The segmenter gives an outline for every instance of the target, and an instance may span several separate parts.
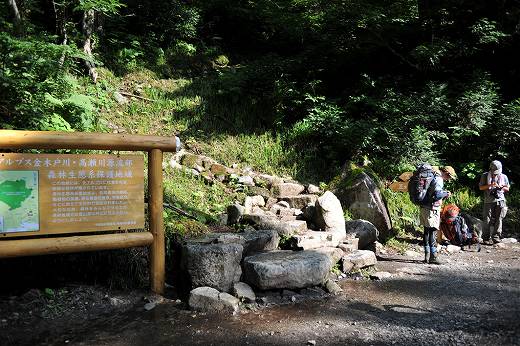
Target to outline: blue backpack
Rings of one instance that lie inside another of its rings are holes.
[[[408,183],[408,189],[410,200],[415,204],[421,206],[427,205],[433,203],[432,198],[432,191],[435,185],[431,183],[434,182],[436,175],[431,165],[427,163],[423,163],[418,165],[415,171],[410,179]]]

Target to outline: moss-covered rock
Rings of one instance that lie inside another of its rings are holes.
[[[379,180],[375,174],[369,170],[358,166],[351,162],[347,162],[344,167],[340,175],[334,178],[329,185],[329,189],[337,196],[341,203],[343,208],[348,210],[351,215],[356,219],[363,219],[369,221],[376,226],[379,232],[381,239],[385,239],[391,235],[392,224],[386,204],[380,192],[379,185]]]

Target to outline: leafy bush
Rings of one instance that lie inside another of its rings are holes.
[[[465,188],[454,190],[451,196],[447,199],[445,201],[446,204],[453,203],[457,205],[461,210],[472,214],[479,215],[481,206],[481,200],[480,196],[475,193],[473,189]]]
[[[54,37],[50,36],[45,36],[22,38],[15,38],[6,33],[0,33],[0,94],[5,95],[0,101],[3,126],[24,129],[67,131],[75,129],[83,131],[90,131],[96,128],[97,124],[96,109],[93,99],[83,94],[80,85],[70,72],[75,66],[72,56],[83,58],[83,54],[73,46],[52,44]]]
[[[419,208],[411,202],[407,193],[397,192],[384,188],[381,192],[387,204],[389,215],[392,221],[393,228],[396,234],[399,234],[405,232],[410,232],[419,227]]]

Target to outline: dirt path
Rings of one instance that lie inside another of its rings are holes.
[[[9,318],[0,324],[0,344],[89,345],[301,345],[311,344],[322,345],[338,344],[345,345],[520,345],[520,244],[514,244],[502,249],[483,247],[482,252],[463,252],[440,257],[447,263],[440,266],[424,265],[417,260],[395,255],[386,255],[377,263],[378,270],[391,272],[393,277],[380,281],[347,279],[340,282],[345,292],[337,296],[318,300],[309,300],[281,306],[275,306],[247,312],[236,316],[208,315],[186,311],[173,301],[161,304],[151,311],[145,311],[140,304],[125,312],[106,314],[93,318],[83,319],[59,318],[34,320],[30,325],[11,324]]]

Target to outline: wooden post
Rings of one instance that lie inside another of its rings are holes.
[[[26,256],[44,255],[55,254],[104,250],[134,247],[139,246],[147,246],[153,243],[153,235],[149,232],[136,232],[134,233],[122,233],[98,235],[63,237],[32,239],[4,240],[0,241],[0,258],[6,258]]]
[[[161,149],[153,149],[149,151],[148,164],[149,218],[149,223],[150,231],[153,235],[154,240],[150,248],[150,278],[152,291],[158,294],[164,294],[165,272],[165,243],[163,219],[163,192],[162,169],[162,159],[163,155]]]
[[[96,133],[65,132],[35,131],[0,130],[0,148],[5,149],[81,149],[104,150],[142,151],[146,151],[157,148],[163,151],[170,151],[174,152],[180,150],[180,139],[177,137],[164,137],[144,135],[120,134]]]

